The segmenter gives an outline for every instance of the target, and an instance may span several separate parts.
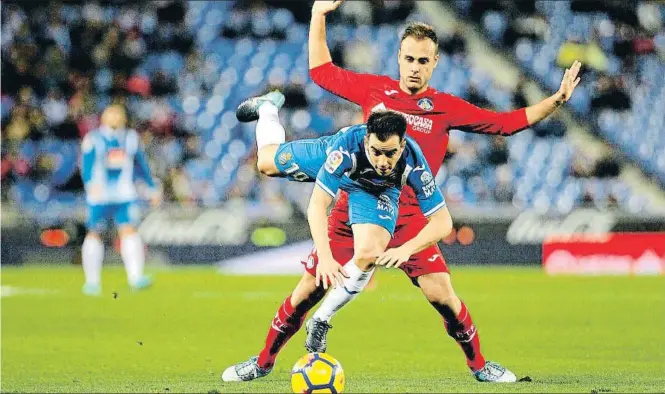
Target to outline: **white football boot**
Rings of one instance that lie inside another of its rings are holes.
[[[486,361],[484,367],[472,373],[476,379],[481,382],[504,383],[511,383],[516,382],[517,378],[516,378],[515,374],[508,370],[506,368],[495,362],[490,361]]]

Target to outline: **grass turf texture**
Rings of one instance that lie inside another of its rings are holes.
[[[484,355],[509,367],[520,377],[530,376],[533,380],[512,385],[491,385],[474,382],[456,344],[446,335],[440,318],[412,284],[399,271],[380,271],[378,289],[364,293],[333,320],[334,328],[329,335],[329,353],[338,358],[346,371],[348,392],[661,392],[665,390],[665,285],[663,278],[591,277],[548,277],[536,268],[457,268],[453,274],[456,290],[469,306],[481,336]],[[212,268],[181,268],[156,272],[156,287],[142,293],[130,293],[124,283],[124,272],[118,267],[105,269],[103,297],[97,299],[80,295],[82,275],[79,267],[11,267],[2,269],[2,391],[46,392],[290,392],[290,368],[303,353],[304,329],[285,347],[272,374],[252,383],[223,384],[219,377],[224,368],[259,352],[264,336],[278,306],[298,281],[296,277],[232,277],[216,274]]]

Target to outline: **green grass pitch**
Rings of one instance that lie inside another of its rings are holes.
[[[348,392],[665,392],[665,280],[661,277],[548,277],[536,268],[455,268],[453,275],[456,290],[469,306],[480,333],[484,355],[509,367],[520,377],[529,376],[533,381],[499,386],[477,383],[472,379],[458,346],[445,334],[440,318],[401,272],[379,271],[378,287],[363,294],[332,320],[334,328],[329,335],[329,351],[345,368]],[[104,271],[104,295],[100,298],[86,298],[79,293],[83,274],[77,266],[9,268],[2,269],[2,392],[290,392],[290,368],[304,352],[304,332],[298,333],[283,351],[272,374],[260,381],[236,384],[223,384],[219,377],[224,367],[258,353],[277,307],[297,282],[297,277],[238,277],[218,275],[213,268],[174,268],[155,271],[156,287],[140,294],[127,291],[121,267],[110,267]]]

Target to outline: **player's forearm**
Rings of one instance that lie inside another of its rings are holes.
[[[326,40],[326,18],[325,14],[313,12],[311,18],[309,35],[308,39],[309,61],[309,69],[312,69],[321,65],[331,62],[332,58]]]
[[[151,175],[151,173],[146,156],[142,150],[138,150],[135,157],[135,162],[137,174],[146,184],[150,189],[155,189],[156,186],[154,180]]]
[[[83,154],[81,164],[81,177],[84,184],[88,184],[92,177],[92,169],[94,161],[94,151]]]
[[[525,109],[527,120],[530,125],[537,123],[553,113],[561,106],[562,106],[565,102],[562,92],[557,92],[557,93],[545,99],[538,103],[528,107]]]
[[[326,195],[321,197],[321,193],[326,193],[315,187],[310,203],[308,207],[307,214],[311,235],[318,255],[325,258],[332,258],[332,252],[330,248],[327,227],[327,210],[332,201],[333,200]],[[326,197],[330,200],[326,203]]]
[[[445,207],[432,214],[428,223],[415,237],[405,243],[402,247],[412,251],[411,254],[417,253],[437,243],[451,233],[453,224],[452,223],[452,219],[447,208]]]

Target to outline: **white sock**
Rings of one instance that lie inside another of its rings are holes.
[[[143,276],[144,262],[144,246],[139,234],[134,232],[133,234],[124,236],[121,241],[121,254],[126,270],[128,280],[131,285]]]
[[[285,142],[285,128],[280,124],[278,110],[276,106],[270,102],[264,102],[259,108],[259,118],[256,127],[256,132],[257,148],[260,150],[263,146],[275,144],[278,145]]]
[[[82,262],[86,284],[93,285],[100,285],[103,259],[104,255],[104,244],[98,237],[90,236],[85,237],[82,247]]]
[[[320,306],[314,314],[312,318],[329,322],[334,314],[341,308],[356,297],[365,287],[371,278],[374,268],[366,272],[362,271],[352,259],[343,267],[350,278],[344,278],[344,286],[333,288],[325,298]]]

